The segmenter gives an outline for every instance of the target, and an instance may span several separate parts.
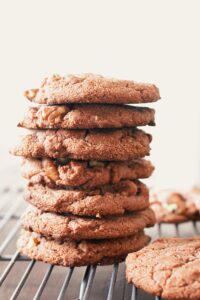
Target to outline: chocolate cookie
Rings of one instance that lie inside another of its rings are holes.
[[[125,238],[102,240],[87,240],[79,241],[67,240],[63,242],[47,239],[33,232],[23,231],[17,243],[17,247],[21,254],[26,255],[32,259],[40,260],[48,263],[53,264],[65,266],[79,266],[95,264],[112,264],[112,263],[124,260],[127,254],[131,252],[136,251],[147,245],[150,239],[146,234],[145,236],[142,231],[137,233],[136,235]]]
[[[145,209],[149,207],[149,195],[148,188],[143,183],[136,181],[125,180],[111,186],[104,186],[101,188],[94,190],[84,190],[78,189],[74,190],[60,189],[52,189],[41,184],[29,184],[25,192],[25,200],[43,211],[62,213],[71,213],[75,215],[90,216],[94,216],[98,217],[112,215],[122,215],[126,212],[131,212]]]
[[[117,183],[124,179],[148,178],[152,173],[154,169],[151,162],[143,159],[121,162],[89,161],[79,161],[64,159],[59,160],[45,159],[27,159],[22,160],[22,176],[27,179],[32,183],[41,183],[53,188],[58,187],[80,187],[86,189],[92,189],[104,185]]]
[[[173,192],[169,190],[164,190],[166,191],[161,191],[153,194],[150,201],[151,203],[151,207],[154,211],[156,216],[157,223],[179,223],[191,220],[198,219],[199,219],[199,210],[195,203],[192,199],[183,194],[177,192]]]
[[[108,79],[98,75],[92,74],[81,74],[79,75],[70,75],[62,77],[57,75],[44,79],[39,89],[32,89],[25,92],[24,95],[31,101],[42,104],[52,104],[75,103],[113,103],[117,104],[136,103],[140,103],[153,102],[160,99],[159,90],[154,84],[139,83],[132,81],[124,80]]]
[[[144,107],[136,107],[124,105],[109,105],[87,104],[80,104],[74,105],[70,104],[72,105],[51,106],[29,107],[24,117],[18,126],[33,129],[83,129],[106,128],[112,128],[131,127],[149,125],[155,125],[154,119],[155,111],[152,109]]]
[[[61,239],[70,238],[75,240],[88,239],[100,239],[115,238],[129,236],[136,234],[139,231],[147,227],[153,226],[155,222],[155,218],[154,214],[152,210],[148,208],[148,209],[134,213],[116,217],[109,217],[101,219],[88,217],[79,217],[72,215],[62,215],[51,213],[44,212],[44,213],[37,209],[33,209],[26,212],[22,217],[22,226],[27,230],[36,232],[48,237],[52,237],[54,239]]]
[[[31,134],[24,136],[18,146],[11,150],[11,153],[16,155],[28,157],[40,157],[63,158],[68,158],[88,160],[130,160],[136,158],[143,157],[149,154],[150,149],[151,135],[147,134],[143,131],[138,129],[124,129],[116,130],[112,129],[102,130],[64,130],[47,130],[35,131]]]
[[[199,279],[200,273],[200,237],[196,237],[192,238],[163,238],[159,239],[152,244],[137,252],[129,254],[126,260],[126,275],[128,282],[133,284],[149,293],[159,296],[165,299],[181,300],[192,299],[200,299],[200,283]]]

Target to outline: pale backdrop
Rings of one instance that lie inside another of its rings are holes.
[[[14,1],[0,1],[0,67],[1,101],[0,131],[1,141],[0,151],[1,185],[4,181],[19,182],[19,160],[9,156],[8,151],[9,146],[15,143],[17,134],[21,132],[16,126],[24,106],[28,104],[22,95],[24,89],[36,87],[44,76],[56,73],[64,74],[69,73],[92,72],[114,77],[152,82],[158,85],[163,99],[153,106],[157,109],[157,128],[153,128],[154,140],[152,147],[152,159],[157,168],[150,184],[159,187],[189,187],[200,182],[200,101],[199,97],[200,63],[200,45],[199,36],[200,20],[199,15],[200,1],[169,0],[165,1],[156,0],[136,1],[89,0],[79,1],[22,0]]]

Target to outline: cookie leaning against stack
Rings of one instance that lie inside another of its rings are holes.
[[[139,250],[147,244],[150,239],[143,231],[144,227],[154,226],[155,218],[153,211],[149,207],[149,195],[147,187],[138,179],[149,177],[154,169],[151,163],[142,157],[149,155],[151,136],[135,126],[154,125],[154,109],[124,105],[131,103],[144,103],[157,101],[160,97],[158,89],[154,85],[138,83],[131,81],[107,79],[101,76],[89,74],[82,75],[61,77],[57,76],[45,79],[40,88],[26,91],[25,96],[31,101],[42,105],[29,108],[19,126],[34,130],[22,138],[20,143],[11,150],[12,154],[24,157],[22,164],[22,176],[29,180],[24,199],[34,206],[26,212],[22,218],[22,224],[23,230],[18,241],[18,248],[21,253],[32,258],[55,264],[67,266],[78,266],[92,264],[107,264],[123,260],[128,253]]]

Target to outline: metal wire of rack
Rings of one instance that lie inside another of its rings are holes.
[[[67,268],[54,266],[26,258],[20,255],[15,246],[20,224],[19,220],[21,212],[25,209],[26,205],[23,200],[22,192],[23,188],[5,188],[0,191],[1,202],[0,200],[0,299],[6,300],[9,299],[32,299],[36,300],[41,299],[54,299],[61,300],[66,299],[73,300],[86,300],[90,299],[98,300],[102,299],[111,300],[129,300],[147,300],[154,299],[158,300],[161,298],[148,295],[135,287],[127,283],[125,277],[125,267],[124,263],[119,264],[117,263],[111,266],[90,266],[78,268]],[[183,229],[184,235],[180,230],[182,225],[158,225],[151,229],[150,235],[154,238],[161,237],[164,229],[168,235],[174,235],[178,236],[182,235],[187,236],[198,234],[198,222],[186,223]]]

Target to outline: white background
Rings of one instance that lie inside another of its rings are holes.
[[[154,137],[152,145],[152,159],[157,168],[151,183],[157,187],[189,187],[200,182],[200,94],[199,90],[200,72],[200,43],[199,36],[200,20],[199,16],[200,6],[200,1],[169,0],[165,1],[156,0],[122,1],[101,0],[67,1],[36,0],[32,1],[22,0],[14,1],[6,0],[0,2],[0,92],[1,101],[0,116],[0,152],[1,184],[5,181],[19,181],[19,159],[10,157],[8,150],[11,145],[16,143],[16,135],[22,132],[16,126],[22,112],[23,107],[28,104],[22,96],[24,89],[37,87],[43,78],[54,73],[66,74],[71,73],[91,72],[114,77],[155,83],[160,89],[162,100],[154,105],[157,111],[157,127],[152,130]]]

